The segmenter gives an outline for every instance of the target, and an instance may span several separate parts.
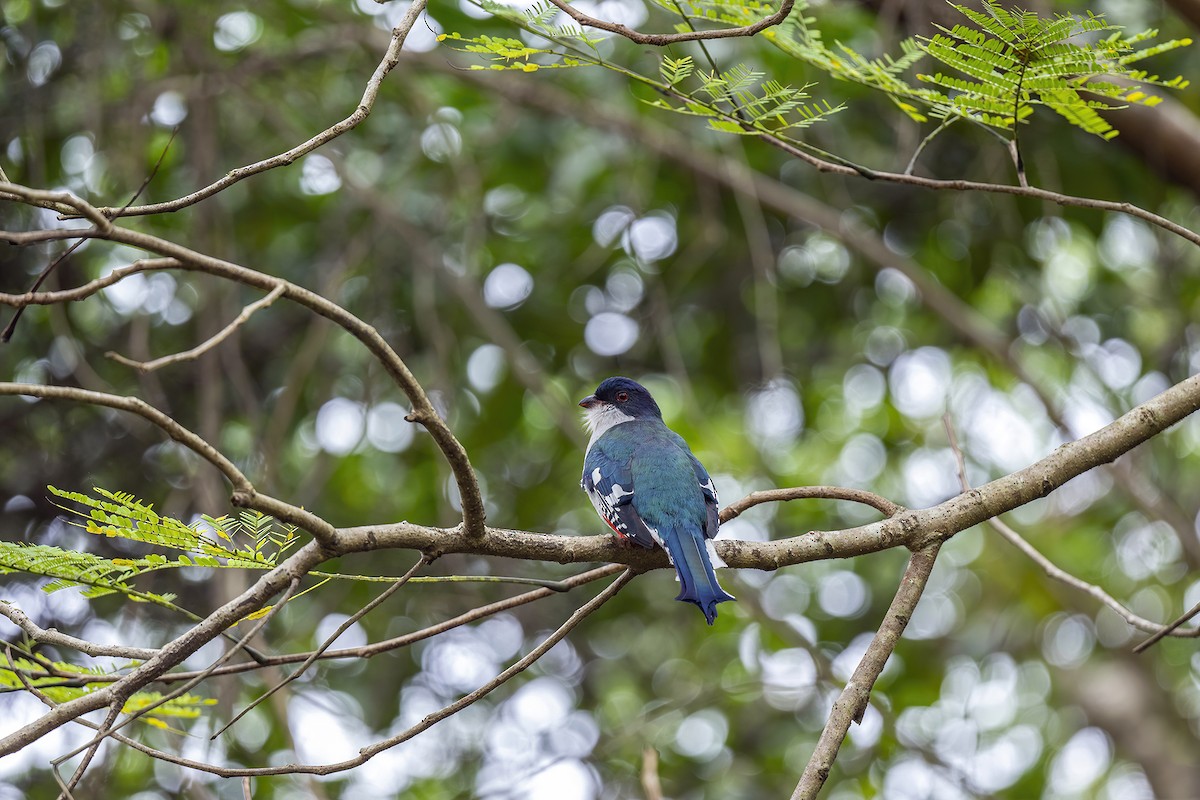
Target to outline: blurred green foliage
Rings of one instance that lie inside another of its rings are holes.
[[[756,488],[824,483],[868,487],[905,505],[929,505],[958,491],[940,415],[952,412],[976,484],[1018,468],[1197,370],[1200,253],[1139,221],[1000,196],[940,193],[821,175],[770,148],[655,109],[616,72],[588,69],[493,75],[436,42],[437,31],[514,38],[513,25],[450,2],[429,9],[365,124],[315,153],[178,212],[124,223],[318,290],[378,328],[436,399],[483,480],[490,522],[504,527],[598,535],[603,529],[577,485],[583,440],[573,404],[610,373],[644,379],[730,501]],[[325,797],[639,797],[643,748],[655,746],[669,797],[783,797],[796,784],[829,708],[890,601],[906,554],[721,577],[737,596],[711,631],[681,603],[665,570],[640,577],[529,671],[485,701],[350,774],[255,781],[254,798]],[[1076,797],[1141,798],[1200,788],[1194,765],[1200,698],[1194,643],[1170,640],[1133,659],[1134,631],[1094,601],[1055,582],[987,530],[969,530],[947,544],[922,604],[830,778],[826,798]],[[353,112],[402,6],[281,0],[258,5],[6,0],[0,4],[0,165],[12,180],[122,206],[153,171],[139,203],[180,197],[237,167],[282,152]],[[449,473],[426,435],[401,421],[405,400],[357,342],[327,322],[277,302],[206,358],[141,376],[102,354],[147,358],[184,350],[211,336],[260,294],[182,271],[139,276],[80,304],[29,309],[0,357],[3,380],[55,382],[141,396],[222,448],[260,486],[341,526],[398,520],[451,525],[457,520]],[[333,761],[410,724],[491,678],[569,616],[589,587],[369,660],[324,663],[206,749],[207,734],[276,679],[254,672],[205,684],[217,705],[186,726],[190,735],[136,730],[149,743],[232,765]],[[1106,470],[1083,476],[1009,520],[1050,558],[1153,619],[1168,619],[1200,598],[1194,477],[1200,465],[1200,425],[1190,420]],[[105,410],[8,398],[0,403],[0,538],[127,558],[145,557],[148,547],[83,534],[61,521],[47,485],[128,490],[182,521],[229,513],[225,487],[211,469],[140,421]],[[927,132],[872,89],[828,77],[756,39],[707,44],[719,67],[742,63],[847,109],[802,133],[804,141],[861,164],[900,171]],[[1021,136],[1030,181],[1074,194],[1128,201],[1196,227],[1195,198],[1160,180],[1136,154],[1036,114]],[[153,647],[187,628],[187,618],[151,605],[39,592],[37,581],[5,574],[0,591],[38,621],[87,638]],[[238,798],[241,782],[182,772],[130,751],[106,750],[77,796]],[[340,641],[394,637],[520,590],[502,585],[410,585]],[[266,650],[310,650],[380,589],[335,581],[287,605],[266,629]],[[860,255],[854,237],[876,237],[1004,334],[1011,363],[988,356],[926,305],[908,277]],[[770,211],[692,168],[696,151],[769,177],[831,210],[842,228],[826,231]],[[919,162],[926,174],[1012,183],[1010,155],[988,133],[960,124],[935,140]],[[728,536],[781,538],[875,519],[849,503],[810,502],[756,508],[728,527]],[[254,576],[199,568],[142,575],[137,586],[203,614],[243,589]],[[811,10],[824,37],[875,57],[896,48],[868,6],[829,4]],[[47,761],[82,741],[83,730],[0,761],[0,796],[55,797]],[[58,267],[49,286],[75,286],[139,257],[132,250],[91,241]],[[0,291],[22,293],[62,246],[0,247]],[[449,556],[426,574],[512,574],[558,579],[576,568]],[[598,48],[615,63],[656,76],[660,56],[702,58],[694,44],[660,53],[607,38]],[[382,551],[327,565],[340,572],[401,575],[414,554]],[[1188,33],[1158,5],[1134,2],[1113,23]],[[630,14],[643,30],[669,30],[673,17],[637,2],[602,2],[596,14]],[[0,218],[10,231],[59,224],[50,214],[5,202]],[[4,729],[41,711],[30,696],[0,695]],[[1161,73],[1196,74],[1192,52],[1162,55]],[[665,156],[649,143],[666,129],[679,137]],[[1070,427],[1057,429],[1039,394]],[[631,118],[624,136],[603,123]],[[77,656],[82,667],[118,665]]]

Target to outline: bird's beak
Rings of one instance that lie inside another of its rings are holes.
[[[593,394],[586,397],[579,402],[578,405],[583,408],[588,409],[602,402]]]

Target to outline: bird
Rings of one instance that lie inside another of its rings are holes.
[[[595,392],[578,403],[585,410],[584,423],[591,436],[586,451],[581,485],[598,513],[620,539],[646,548],[663,547],[676,571],[681,587],[677,600],[697,604],[711,627],[717,617],[716,604],[736,599],[719,585],[713,568],[726,566],[712,546],[719,526],[717,491],[711,477],[681,436],[665,426],[659,406],[645,387],[628,377],[614,376],[601,381]]]

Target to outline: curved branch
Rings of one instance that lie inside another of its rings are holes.
[[[162,430],[172,439],[182,444],[218,469],[226,478],[236,491],[253,491],[253,486],[243,473],[226,457],[207,441],[182,425],[168,415],[138,398],[108,394],[74,387],[0,382],[0,395],[37,397],[51,399],[63,399],[126,411],[142,417]]]
[[[610,22],[593,17],[578,10],[563,0],[549,0],[553,4],[582,26],[617,34],[638,44],[656,46],[663,46],[685,42],[703,40],[752,36],[768,28],[781,24],[787,17],[793,8],[795,0],[782,0],[780,7],[776,12],[754,23],[739,27],[700,31],[695,30],[665,34],[652,34],[642,33],[622,24]]]
[[[336,323],[360,341],[378,360],[412,405],[408,421],[422,424],[437,444],[450,466],[461,498],[464,530],[473,537],[483,535],[486,515],[480,488],[466,451],[437,412],[421,385],[403,361],[376,329],[339,305],[316,293],[292,283],[240,265],[194,251],[181,245],[147,234],[111,225],[102,235],[105,240],[124,244],[167,257],[154,263],[160,268],[171,266],[213,275],[271,292],[283,285],[283,296]],[[0,182],[0,192],[28,199],[47,194],[16,184]],[[90,216],[98,211],[84,200],[65,193],[54,195]],[[246,495],[235,495],[235,502],[249,503]],[[86,286],[100,288],[96,280]],[[10,300],[27,296],[1,296]],[[0,233],[0,240],[13,234]],[[44,295],[33,295],[44,301]]]
[[[881,496],[866,490],[832,486],[809,486],[756,491],[722,509],[720,515],[721,523],[730,521],[754,506],[769,502],[784,502],[797,499],[829,499],[850,501],[870,506],[888,517],[895,516],[905,508]]]
[[[198,358],[227,339],[257,311],[269,306],[282,294],[286,286],[280,284],[259,300],[245,306],[239,314],[223,329],[199,345],[189,350],[161,357],[150,361],[142,362],[131,359],[112,351],[105,353],[106,357],[144,373],[154,371],[168,365]]]

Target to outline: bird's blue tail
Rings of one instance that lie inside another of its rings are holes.
[[[737,599],[724,591],[717,581],[707,547],[707,542],[699,529],[684,528],[664,537],[671,560],[677,572],[681,587],[677,600],[696,604],[701,609],[710,627],[717,616],[716,605],[721,602]]]

